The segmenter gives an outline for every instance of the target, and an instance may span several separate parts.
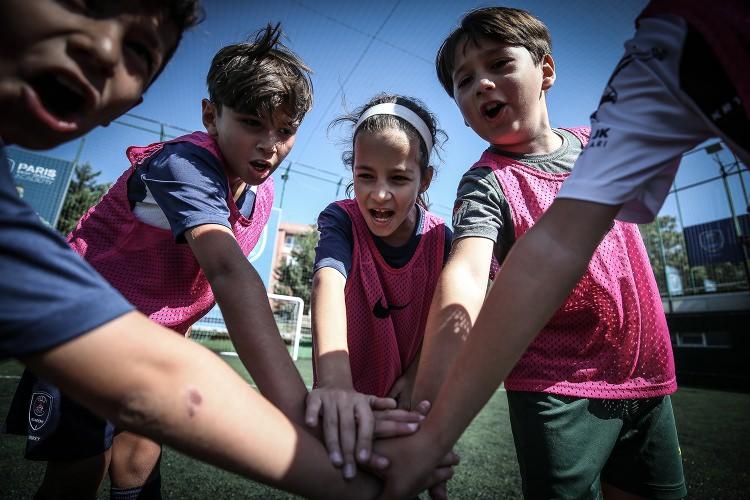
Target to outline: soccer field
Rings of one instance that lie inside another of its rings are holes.
[[[672,397],[684,462],[689,498],[704,499],[732,499],[747,498],[750,487],[749,463],[750,459],[750,394],[727,392],[683,387]],[[456,451],[461,455],[461,464],[449,486],[450,497],[456,499],[500,499],[520,497],[520,481],[504,393],[500,389],[475,420],[459,442]],[[166,448],[162,461],[162,489],[164,498],[180,499],[287,498],[291,496],[188,458]],[[25,461],[23,457],[24,438],[17,436],[2,436],[0,448],[0,499],[30,499],[43,475],[43,464]],[[16,361],[2,361],[0,365],[0,417],[4,418],[22,367]],[[297,366],[308,385],[313,381],[309,347],[301,350]],[[237,358],[225,358],[238,372],[250,380]],[[106,484],[99,494],[100,499],[109,498]]]

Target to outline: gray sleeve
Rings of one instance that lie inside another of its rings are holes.
[[[504,257],[514,240],[514,231],[509,204],[506,199],[493,172],[490,168],[477,168],[467,172],[461,179],[457,192],[457,196],[453,211],[453,241],[468,237],[480,237],[492,240],[495,244],[495,253],[498,258]]]

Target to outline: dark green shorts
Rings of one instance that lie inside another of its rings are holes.
[[[681,456],[671,403],[669,396],[646,399],[612,400],[578,398],[544,393],[508,391],[509,412],[522,479],[524,497],[528,499],[600,499],[601,481],[633,494],[656,499],[683,499],[687,493],[684,480]]]

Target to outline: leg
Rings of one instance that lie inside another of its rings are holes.
[[[628,400],[629,408],[624,420],[623,428],[613,451],[602,472],[602,482],[611,486],[610,491],[613,496],[605,496],[606,500],[613,498],[644,498],[671,500],[684,498],[687,494],[683,473],[682,462],[675,423],[669,396],[655,398]]]
[[[110,476],[112,487],[112,497],[117,498],[116,492],[128,490],[130,495],[137,489],[142,491],[140,498],[160,498],[159,475],[159,466],[161,451],[161,446],[157,443],[139,435],[127,432],[121,432],[115,436],[112,451],[112,457],[110,467]],[[156,491],[150,492],[145,489],[150,485]]]
[[[540,393],[508,391],[509,410],[511,423],[522,480],[524,498],[556,498],[598,499],[600,491],[599,478],[601,470],[606,462],[619,434],[622,424],[621,419],[612,416],[610,412],[603,414],[595,408],[595,400]]]
[[[35,500],[69,499],[73,498],[86,499],[92,499],[96,498],[99,487],[106,473],[110,458],[110,450],[95,456],[78,460],[60,461],[48,461],[43,481],[35,496]]]
[[[110,423],[102,419],[61,393],[57,387],[38,378],[30,371],[25,370],[13,400],[6,423],[9,432],[27,435],[25,457],[30,460],[47,462],[46,474],[35,497],[40,498],[95,498],[102,479],[106,473],[110,458],[109,450],[112,443],[112,427]]]

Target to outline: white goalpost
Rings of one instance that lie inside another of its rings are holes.
[[[291,355],[293,360],[297,361],[299,354],[299,349],[302,332],[304,305],[303,299],[298,297],[274,294],[269,293],[268,297],[272,311],[282,338],[287,342],[291,342]],[[219,307],[215,306],[212,310],[192,327],[190,335],[191,339],[225,356],[238,356],[231,341]]]

